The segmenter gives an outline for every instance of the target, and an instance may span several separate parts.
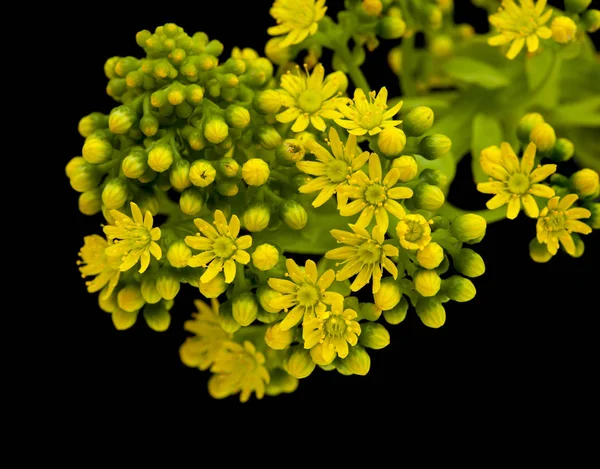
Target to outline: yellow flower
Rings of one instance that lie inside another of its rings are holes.
[[[303,172],[318,177],[299,187],[299,192],[306,193],[321,191],[312,203],[313,207],[319,207],[329,200],[333,194],[337,194],[338,207],[345,206],[347,199],[338,188],[347,185],[349,180],[354,173],[364,166],[369,157],[369,153],[365,151],[358,155],[360,148],[357,144],[356,136],[350,135],[344,148],[336,130],[331,126],[329,134],[329,144],[334,155],[313,140],[306,141],[305,147],[314,154],[319,161],[300,161],[296,163],[297,168]]]
[[[375,91],[370,91],[368,100],[362,88],[356,88],[354,93],[353,104],[343,104],[338,108],[346,119],[335,119],[336,123],[349,131],[349,133],[358,136],[366,134],[373,135],[377,134],[385,128],[398,126],[402,120],[391,120],[398,112],[402,105],[402,100],[387,111],[387,99],[388,93],[386,88],[382,87],[377,96]]]
[[[102,298],[108,298],[112,293],[119,280],[120,274],[119,268],[121,261],[121,256],[108,256],[105,251],[111,245],[107,240],[97,234],[84,237],[84,246],[80,249],[79,254],[81,261],[77,261],[82,277],[95,276],[93,280],[85,282],[89,293],[94,293],[106,287],[102,294]]]
[[[375,215],[376,221],[384,234],[387,230],[389,225],[388,212],[400,219],[404,218],[406,212],[400,203],[395,199],[407,199],[413,196],[412,189],[405,187],[393,187],[399,179],[400,173],[397,168],[392,168],[383,179],[381,161],[377,154],[371,153],[368,164],[369,177],[362,171],[356,172],[350,180],[350,184],[339,188],[342,195],[355,200],[339,208],[341,216],[351,216],[362,212],[356,224],[365,227],[371,222],[373,215]]]
[[[187,338],[180,348],[180,356],[183,363],[188,366],[206,370],[213,364],[225,342],[231,339],[232,335],[223,330],[218,321],[219,303],[217,299],[212,299],[210,306],[204,302],[196,299],[194,303],[199,313],[192,313],[193,320],[189,320],[184,323],[184,329],[195,334],[195,336]]]
[[[576,249],[573,238],[570,233],[572,232],[584,234],[588,234],[592,232],[592,228],[578,219],[589,218],[592,213],[588,210],[580,207],[570,208],[579,197],[575,194],[568,194],[561,199],[560,197],[554,197],[549,200],[547,206],[541,212],[537,221],[536,229],[537,233],[537,240],[543,244],[547,244],[548,251],[553,255],[558,252],[559,240],[569,255],[575,255]]]
[[[287,109],[276,115],[276,121],[283,123],[295,121],[291,128],[292,132],[302,132],[307,128],[310,122],[314,128],[322,132],[326,130],[327,125],[323,119],[333,119],[342,115],[336,109],[348,99],[333,96],[338,93],[339,79],[337,75],[331,74],[324,80],[324,68],[322,64],[317,64],[311,74],[301,72],[298,66],[294,75],[290,70],[281,77],[283,104]]]
[[[325,362],[330,363],[335,359],[336,355],[343,359],[348,356],[349,350],[348,344],[355,346],[358,341],[358,336],[361,332],[361,328],[358,322],[356,321],[357,315],[356,311],[349,309],[343,309],[343,301],[336,301],[331,306],[331,311],[325,311],[314,316],[304,321],[303,326],[304,349],[311,349],[316,346],[319,346],[322,357]]]
[[[327,305],[338,300],[343,301],[343,297],[338,293],[326,291],[335,280],[335,272],[331,268],[319,276],[316,264],[313,260],[306,260],[304,269],[300,268],[293,259],[287,258],[286,263],[287,271],[286,276],[292,280],[269,278],[268,285],[274,290],[284,295],[274,299],[270,303],[276,308],[290,311],[280,325],[282,330],[287,330],[299,323],[303,318],[311,316],[325,310]]]
[[[318,28],[318,23],[324,16],[327,9],[325,6],[325,0],[275,0],[269,12],[272,17],[276,20],[277,25],[267,29],[268,34],[275,36],[286,35],[278,46],[282,48],[297,44],[301,42],[307,37],[314,34]]]
[[[430,225],[432,222],[428,222],[421,214],[409,214],[397,224],[396,229],[400,242],[401,246],[408,250],[422,250],[431,242],[431,230]]]
[[[103,228],[104,232],[110,240],[115,240],[113,244],[106,249],[106,255],[111,256],[121,256],[120,271],[127,271],[140,260],[139,274],[145,272],[150,262],[150,253],[158,260],[163,256],[160,246],[155,242],[162,236],[159,227],[153,227],[153,216],[148,210],[143,217],[137,204],[131,201],[130,205],[133,219],[116,210],[111,210],[110,214],[114,220],[112,224]]]
[[[547,0],[538,0],[534,6],[534,0],[520,0],[518,5],[514,0],[503,0],[498,12],[489,16],[489,22],[497,29],[500,34],[489,38],[487,43],[492,46],[497,46],[512,43],[506,54],[507,59],[514,59],[526,44],[529,52],[535,52],[539,46],[539,38],[548,39],[552,36],[551,30],[544,25],[552,15],[552,10],[545,11]]]
[[[332,235],[339,242],[348,245],[328,251],[325,255],[326,259],[342,260],[337,265],[346,264],[336,273],[336,279],[341,282],[357,274],[351,286],[351,291],[358,291],[372,279],[372,290],[374,294],[379,292],[383,267],[392,274],[393,278],[397,279],[398,271],[396,266],[388,257],[399,256],[399,249],[392,245],[383,243],[385,231],[378,225],[373,228],[371,236],[363,226],[349,224],[353,233],[335,229],[330,231]]]
[[[501,147],[501,163],[497,164],[491,162],[482,169],[491,176],[490,182],[478,183],[477,190],[485,194],[496,194],[486,204],[487,208],[492,210],[508,204],[507,213],[507,218],[514,219],[518,216],[522,204],[527,216],[537,218],[539,214],[539,208],[533,196],[547,198],[554,197],[555,191],[547,185],[537,184],[555,172],[557,166],[553,164],[540,165],[533,171],[536,148],[535,144],[530,143],[526,149],[520,162],[512,148],[507,142],[502,142]]]
[[[209,392],[213,398],[221,399],[240,392],[240,402],[247,402],[251,394],[255,392],[257,399],[263,399],[266,386],[270,380],[269,372],[264,365],[265,357],[262,353],[257,351],[255,346],[250,341],[244,341],[243,346],[238,343],[227,341],[223,345],[216,357],[214,363],[211,367],[211,372],[215,373],[210,379],[208,384]]]
[[[216,229],[210,224],[204,220],[199,218],[194,219],[194,223],[203,236],[198,233],[194,236],[185,237],[185,243],[192,248],[203,252],[188,259],[188,267],[208,267],[200,278],[200,283],[207,283],[217,276],[223,270],[226,283],[231,283],[235,277],[236,271],[236,262],[245,265],[250,261],[250,255],[244,250],[252,246],[252,239],[250,235],[238,236],[240,229],[240,222],[238,216],[232,215],[229,225],[222,211],[216,210],[214,214]]]

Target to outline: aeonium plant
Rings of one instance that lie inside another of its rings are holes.
[[[109,313],[116,328],[124,331],[139,321],[156,331],[167,330],[180,288],[197,290],[196,311],[184,325],[190,335],[180,347],[181,360],[188,366],[210,371],[209,392],[215,399],[239,394],[240,401],[291,392],[318,367],[348,375],[369,373],[372,352],[390,344],[389,326],[398,324],[415,311],[425,327],[440,328],[460,302],[472,300],[486,265],[474,246],[485,238],[487,224],[521,216],[532,218],[531,262],[546,262],[556,255],[582,256],[585,236],[600,226],[598,162],[591,149],[599,142],[593,130],[600,124],[599,67],[590,34],[600,27],[599,13],[585,0],[565,1],[564,12],[539,0],[473,2],[489,10],[490,34],[476,34],[471,25],[454,23],[452,0],[347,0],[334,20],[324,0],[276,0],[268,11],[274,20],[264,51],[234,47],[226,58],[223,44],[201,32],[189,34],[172,22],[134,36],[145,57],[113,57],[106,62],[107,92],[117,103],[108,113],[95,112],[81,119],[82,152],[67,163],[66,173],[79,198],[79,211],[99,218],[100,230],[84,238],[77,262],[89,293],[97,293],[99,308]],[[470,152],[476,189],[490,197],[484,209],[471,214],[446,202],[460,160]],[[387,86],[372,91],[361,67],[371,51],[389,44],[388,66],[400,77],[401,96],[390,96]],[[565,175],[560,166],[572,157],[587,168]],[[323,59],[326,48],[333,52],[329,64]],[[577,76],[579,87],[564,86]],[[423,46],[417,45],[416,34],[424,36]]]

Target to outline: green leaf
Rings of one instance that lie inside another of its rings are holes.
[[[529,106],[537,105],[546,109],[551,109],[557,106],[559,99],[559,84],[561,64],[561,59],[549,50],[545,51],[530,58],[525,61],[525,70],[531,98],[527,101]]]
[[[479,162],[479,156],[482,149],[494,145],[499,146],[503,139],[503,132],[499,121],[494,116],[483,113],[478,113],[473,120],[471,145],[472,165],[472,172],[475,183],[484,182],[489,178],[483,171]]]
[[[592,97],[575,102],[561,105],[552,112],[546,115],[546,119],[552,126],[570,126],[593,127],[600,127],[600,95]]]
[[[562,133],[562,134],[573,142],[575,148],[574,159],[581,167],[586,167],[594,170],[600,173],[600,143],[597,138],[597,129],[583,128],[579,127],[565,128]]]
[[[458,56],[451,59],[445,64],[445,71],[453,78],[459,81],[466,83],[478,85],[487,89],[495,89],[508,86],[510,82],[507,76],[497,68],[484,62],[471,58]]]

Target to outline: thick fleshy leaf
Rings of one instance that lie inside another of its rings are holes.
[[[476,183],[487,181],[488,177],[481,167],[479,156],[483,149],[494,145],[499,146],[502,141],[504,135],[500,123],[497,118],[489,114],[483,113],[478,113],[473,120],[472,128],[471,149],[472,160],[471,164],[473,176]]]
[[[471,58],[458,56],[447,61],[444,67],[446,72],[453,78],[459,81],[480,86],[487,89],[495,89],[508,86],[510,82],[508,77],[502,71],[487,63]]]

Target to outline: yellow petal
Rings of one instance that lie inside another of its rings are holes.
[[[527,47],[528,52],[532,53],[536,51],[538,49],[539,45],[539,38],[537,35],[533,34],[528,36],[526,41]]]
[[[529,175],[533,169],[536,152],[536,145],[533,143],[529,143],[523,155],[521,162],[521,172],[526,175]]]
[[[294,132],[301,132],[305,130],[308,126],[309,124],[309,118],[308,114],[304,113],[306,114],[301,114],[296,120],[291,129]]]
[[[521,37],[519,37],[514,40],[511,45],[507,53],[506,52],[506,57],[511,60],[515,58],[519,53],[521,51],[525,44],[525,38]]]
[[[539,215],[539,208],[535,200],[532,195],[527,194],[522,197],[523,207],[525,211],[526,215],[532,218],[537,218]]]
[[[574,194],[568,194],[561,199],[557,207],[560,210],[566,210],[570,208],[577,199],[578,201],[578,195]]]
[[[507,216],[508,219],[515,219],[518,215],[520,211],[521,202],[520,197],[511,197],[508,203]]]

